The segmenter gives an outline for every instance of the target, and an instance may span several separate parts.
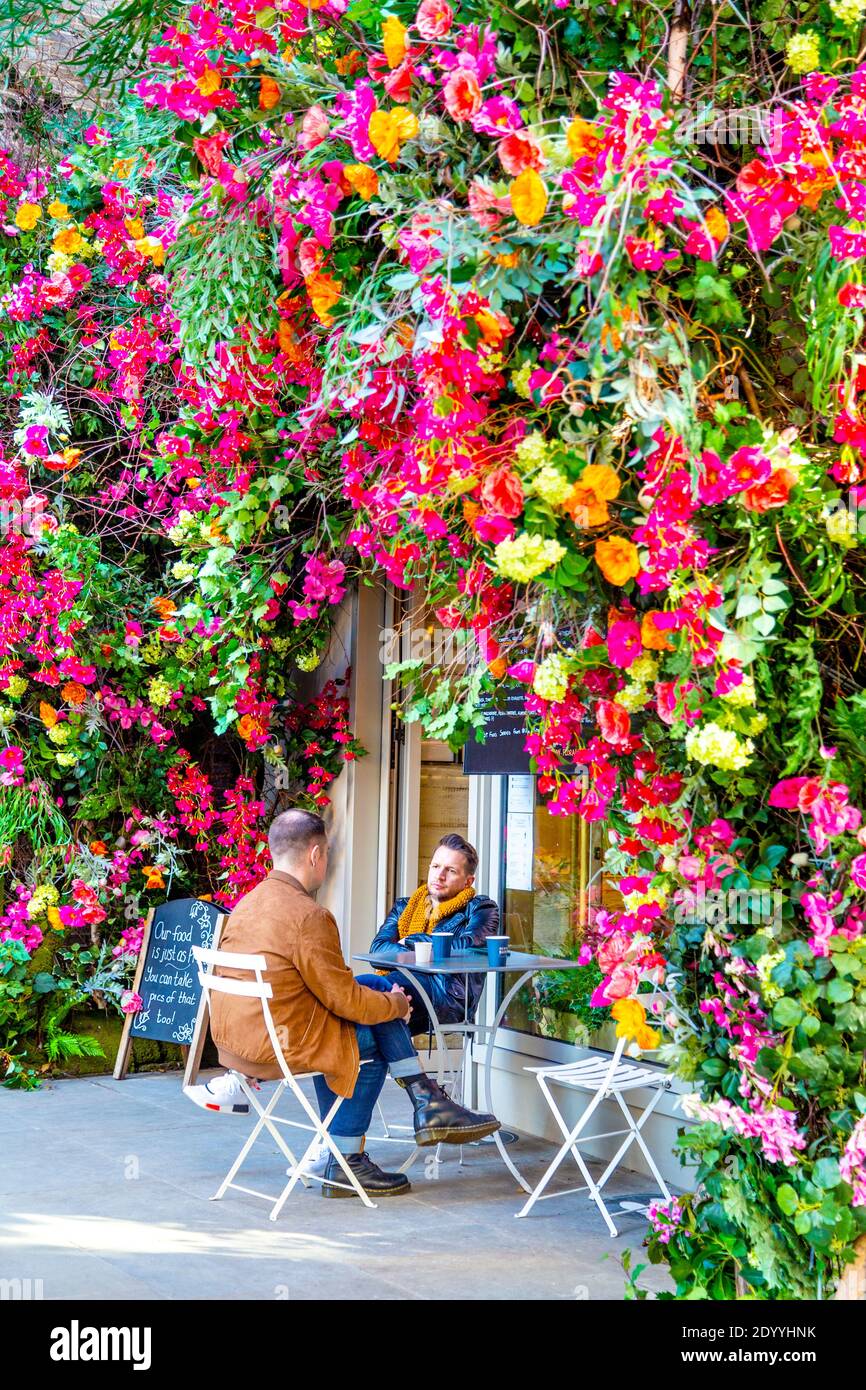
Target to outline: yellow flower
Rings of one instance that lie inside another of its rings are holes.
[[[617,586],[622,586],[640,572],[640,565],[637,547],[625,537],[615,536],[608,539],[600,539],[595,544],[595,560],[605,579]]]
[[[368,132],[369,138],[377,154],[390,163],[395,163],[400,153],[401,144],[414,138],[418,133],[418,121],[415,113],[403,106],[397,106],[388,111],[378,109],[373,112],[369,121]]]
[[[600,141],[595,126],[579,117],[575,117],[570,124],[566,131],[566,139],[570,155],[574,161],[585,155],[592,155],[597,151]]]
[[[385,19],[383,25],[383,49],[390,69],[394,69],[399,66],[406,54],[406,29],[397,16],[389,15]]]
[[[47,210],[48,214],[52,219],[60,221],[66,220],[70,217],[67,205],[60,200],[54,199],[48,206]]]
[[[52,243],[55,251],[68,255],[72,255],[80,249],[83,244],[83,239],[75,227],[67,227],[58,231],[55,235]]]
[[[616,999],[611,1009],[611,1015],[617,1024],[615,1036],[625,1038],[635,1038],[638,1030],[646,1025],[646,1014],[643,1006],[635,997]]]
[[[143,221],[139,218],[131,218],[124,221],[124,226],[131,238],[135,240],[143,237],[145,231]]]
[[[532,169],[526,169],[513,180],[509,187],[509,196],[513,213],[522,225],[533,226],[543,218],[547,205],[548,197],[545,184],[536,171]]]
[[[58,931],[63,931],[63,925],[59,911],[56,906],[50,906],[47,910],[46,915],[49,923],[53,930]]]
[[[28,231],[33,229],[42,216],[42,209],[38,204],[28,203],[24,203],[19,206],[16,213],[15,220],[16,225],[23,231]]]
[[[165,249],[163,244],[157,237],[146,236],[138,239],[134,242],[136,251],[142,256],[153,261],[154,266],[161,266],[165,259]]]
[[[371,166],[359,163],[343,166],[342,174],[351,189],[359,195],[364,201],[368,201],[378,193],[378,176],[376,172]]]
[[[131,172],[136,162],[137,155],[131,157],[115,159],[112,163],[112,172],[121,180],[126,179]]]
[[[565,554],[565,548],[558,542],[534,533],[523,532],[514,539],[500,541],[495,548],[495,561],[498,572],[505,578],[510,578],[526,584],[557,564]]]

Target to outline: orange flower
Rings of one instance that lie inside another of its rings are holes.
[[[203,73],[197,80],[196,85],[200,93],[204,96],[210,95],[219,89],[222,84],[222,75],[218,69],[206,67]]]
[[[50,703],[41,701],[39,705],[39,710],[40,718],[45,728],[49,729],[54,727],[58,721],[58,713]]]
[[[107,852],[107,846],[105,842],[101,840],[95,840],[90,842],[88,847],[91,853],[97,857],[103,857]]]
[[[261,722],[250,715],[246,714],[239,719],[237,725],[237,731],[241,738],[246,741],[259,734],[263,731]]]
[[[668,638],[665,632],[656,625],[656,618],[660,615],[658,610],[653,610],[644,614],[641,624],[641,640],[643,647],[650,650],[663,651],[673,650],[673,645]]]
[[[814,176],[807,181],[802,181],[800,185],[801,192],[807,189],[803,202],[806,207],[815,210],[824,192],[835,184],[838,176],[833,166],[833,145],[828,145],[805,151],[801,156],[799,162],[815,169]]]
[[[595,546],[595,560],[605,579],[616,586],[622,586],[640,572],[640,565],[637,547],[624,536],[614,536],[607,539],[599,539]]]
[[[136,240],[144,236],[144,226],[143,221],[139,218],[131,218],[124,221],[124,226],[132,239]]]
[[[175,603],[169,597],[157,597],[152,600],[152,605],[162,619],[168,619],[177,611]]]
[[[712,207],[705,213],[705,221],[708,232],[712,239],[718,243],[723,242],[729,236],[730,228],[728,220],[719,207]]]
[[[498,680],[503,678],[507,670],[507,661],[502,657],[498,657],[488,663],[488,670],[493,678]]]
[[[544,215],[547,205],[548,197],[545,184],[536,171],[530,168],[525,170],[514,179],[509,186],[509,197],[514,215],[521,224],[527,226],[537,225]]]
[[[126,179],[131,172],[136,162],[137,156],[134,155],[130,157],[115,159],[112,163],[112,171],[118,179],[122,180]]]
[[[342,76],[353,75],[361,66],[361,54],[359,49],[352,49],[346,54],[335,59],[335,66],[338,73]]]
[[[151,866],[142,866],[141,871],[146,876],[145,890],[165,888],[162,866]]]
[[[406,54],[406,30],[397,16],[389,15],[385,19],[383,25],[383,49],[390,69],[395,69],[399,66]]]
[[[390,163],[395,163],[399,156],[402,143],[412,139],[418,134],[418,121],[415,113],[404,106],[396,106],[389,111],[378,109],[374,111],[370,117],[368,129],[369,138],[377,154]]]
[[[482,309],[473,316],[481,332],[482,337],[487,344],[495,349],[500,347],[505,338],[513,332],[513,326],[505,315],[488,307]]]
[[[344,166],[342,171],[343,177],[350,188],[360,196],[364,201],[368,201],[378,193],[378,175],[373,168],[365,164],[351,164]]]
[[[464,521],[469,525],[478,515],[482,509],[479,503],[469,498],[464,498],[462,505],[462,510]]]
[[[46,912],[46,917],[51,927],[56,931],[63,931],[63,923],[57,906],[49,906]]]
[[[281,320],[279,324],[278,333],[279,348],[289,361],[296,363],[303,361],[303,354],[300,349],[291,326],[287,321]]]
[[[603,524],[609,520],[608,501],[614,499],[620,493],[620,481],[614,469],[604,463],[587,466],[574,487],[565,505],[565,509],[579,527],[591,527]]]
[[[333,322],[333,318],[328,311],[338,302],[343,282],[317,270],[312,275],[307,277],[305,281],[310,302],[314,312],[321,323],[325,326],[330,326]]]
[[[577,116],[572,121],[566,131],[566,139],[570,155],[575,161],[584,156],[595,156],[600,146],[601,142],[594,125]]]
[[[83,703],[86,697],[86,690],[84,686],[78,682],[72,681],[66,683],[63,687],[61,693],[64,700],[73,705],[79,705]]]
[[[494,262],[498,265],[504,268],[516,268],[519,263],[520,257],[520,252],[517,251],[509,253],[501,253],[494,256]]]
[[[269,76],[264,76],[260,78],[259,91],[259,100],[258,104],[260,109],[266,111],[270,110],[278,104],[281,98],[281,90],[277,82]]]

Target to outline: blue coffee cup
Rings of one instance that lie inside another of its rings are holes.
[[[433,961],[443,961],[451,957],[453,933],[435,932],[432,934],[433,954]]]
[[[486,939],[488,962],[493,967],[500,967],[507,963],[509,939],[507,936],[493,936],[489,935]]]

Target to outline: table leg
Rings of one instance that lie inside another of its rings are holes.
[[[486,1111],[493,1112],[491,1093],[491,1087],[493,1052],[496,1036],[509,1005],[513,998],[523,985],[531,979],[534,972],[530,970],[524,973],[504,996],[502,1002],[497,1010],[486,1040],[486,1053],[483,1074],[484,1095],[483,1106]],[[521,1175],[511,1159],[498,1131],[492,1136],[499,1150],[502,1160],[522,1189],[528,1193],[532,1193],[532,1188]]]

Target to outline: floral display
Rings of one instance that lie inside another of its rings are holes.
[[[866,1228],[866,825],[862,514],[866,491],[866,378],[860,349],[866,306],[866,70],[856,60],[861,6],[815,4],[803,24],[765,4],[754,24],[788,85],[753,67],[754,35],[736,13],[721,44],[696,34],[689,76],[675,70],[663,11],[539,3],[519,12],[494,4],[216,0],[163,9],[123,100],[87,115],[69,111],[46,140],[0,157],[0,299],[4,348],[0,489],[5,521],[0,580],[0,840],[6,885],[0,920],[0,1025],[23,1040],[24,994],[40,1020],[93,979],[125,1011],[147,898],[179,884],[230,905],[266,872],[266,822],[282,792],[321,808],[343,763],[359,755],[344,685],[316,680],[333,614],[356,582],[377,582],[422,602],[444,628],[467,637],[473,658],[459,671],[399,662],[404,716],[458,748],[482,728],[484,703],[520,687],[537,786],[549,812],[602,827],[618,906],[593,909],[580,954],[600,970],[590,1007],[607,1008],[632,1054],[651,1049],[686,1084],[682,1155],[697,1166],[695,1191],[653,1209],[650,1258],[668,1263],[678,1297],[816,1298],[831,1292]],[[726,104],[757,115],[735,141],[719,135]],[[8,1081],[27,1078],[24,1047],[0,1040]],[[649,988],[668,1002],[648,1012]]]

